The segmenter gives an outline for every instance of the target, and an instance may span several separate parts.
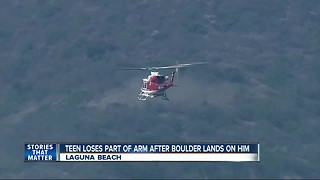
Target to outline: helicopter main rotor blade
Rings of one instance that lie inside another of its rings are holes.
[[[148,70],[148,68],[144,67],[142,68],[120,68],[120,70]]]
[[[207,62],[197,62],[195,63],[190,63],[182,64],[178,64],[170,66],[155,67],[153,67],[151,68],[158,69],[172,69],[181,68],[189,66],[196,65],[207,64]]]
[[[179,64],[168,66],[153,67],[149,67],[133,68],[121,68],[121,70],[153,70],[168,69],[175,69],[182,68],[190,66],[195,65],[207,64],[209,62],[197,62],[193,63]]]

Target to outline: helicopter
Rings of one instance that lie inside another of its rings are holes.
[[[166,92],[167,90],[175,85],[174,82],[175,75],[178,73],[179,69],[189,67],[189,66],[206,64],[209,62],[193,62],[195,63],[177,64],[168,66],[152,67],[129,68],[119,68],[122,70],[145,70],[150,71],[150,75],[149,75],[145,78],[142,79],[143,83],[137,98],[138,98],[139,101],[145,101],[149,98],[161,97],[161,99],[166,100],[168,101],[169,99]],[[169,76],[160,74],[158,71],[153,71],[156,70],[163,70],[165,69],[173,69],[175,70],[171,73],[171,77],[169,79]]]

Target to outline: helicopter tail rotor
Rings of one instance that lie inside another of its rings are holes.
[[[173,83],[175,76],[176,71],[173,71],[171,77],[171,83]]]

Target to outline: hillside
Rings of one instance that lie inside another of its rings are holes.
[[[318,168],[320,164],[319,148],[320,102],[320,1],[304,1],[300,0],[282,1],[271,0],[251,1],[247,0],[235,1],[177,0],[169,1],[161,0],[145,1],[113,0],[69,1],[55,0],[1,0],[0,5],[0,126],[1,152],[0,178],[185,178],[319,178]],[[88,141],[96,142],[121,141],[146,142],[220,142],[257,141],[261,143],[261,163],[255,163],[23,163],[23,142],[31,141],[75,142]],[[181,62],[208,61],[210,65],[184,70],[179,75],[178,87],[168,91],[169,103],[158,99],[143,103],[137,101],[136,96],[146,72],[129,72],[119,71],[119,67],[168,65]]]

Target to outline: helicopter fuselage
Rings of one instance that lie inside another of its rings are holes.
[[[145,100],[149,97],[151,98],[161,96],[168,100],[166,96],[166,90],[173,86],[173,82],[174,74],[173,72],[172,76],[170,80],[168,76],[159,75],[159,73],[157,72],[151,72],[151,74],[145,79],[143,79],[143,85],[141,89],[140,93],[138,97],[139,100]]]

